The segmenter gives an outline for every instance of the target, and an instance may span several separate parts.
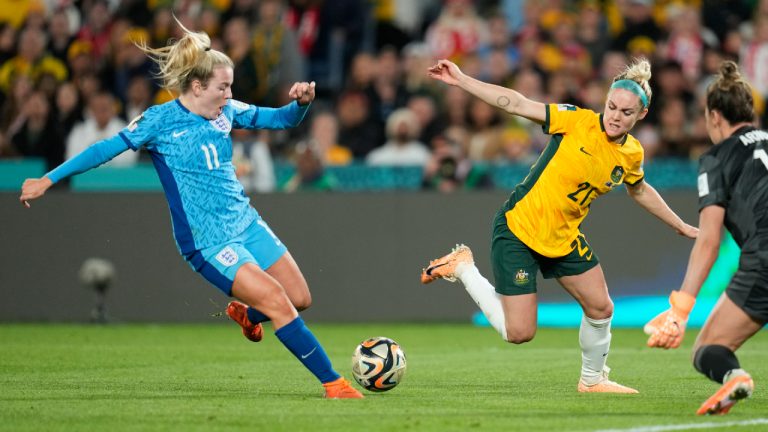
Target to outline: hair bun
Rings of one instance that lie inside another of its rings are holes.
[[[738,67],[733,61],[728,60],[721,63],[720,70],[720,74],[726,79],[732,81],[738,81],[741,77]]]

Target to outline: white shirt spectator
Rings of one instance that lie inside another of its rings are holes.
[[[88,104],[88,112],[85,120],[75,125],[67,139],[65,156],[67,160],[75,156],[96,142],[117,135],[127,124],[117,116],[117,112],[114,97],[107,93],[99,93],[91,97]],[[112,166],[130,166],[135,165],[139,157],[139,152],[126,151],[116,157],[105,165]]]
[[[420,141],[412,141],[402,144],[393,141],[389,141],[383,146],[375,149],[370,152],[366,158],[366,164],[371,165],[407,166],[410,165],[424,166],[430,158],[430,152]]]
[[[370,165],[411,166],[424,166],[429,160],[431,156],[429,149],[422,143],[416,140],[420,133],[420,126],[416,114],[408,108],[401,108],[396,110],[388,117],[386,125],[387,142],[382,146],[371,151],[366,158],[366,163]]]

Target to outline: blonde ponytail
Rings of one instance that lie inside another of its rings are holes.
[[[205,32],[192,32],[174,17],[177,23],[184,32],[184,36],[180,39],[167,46],[160,48],[152,48],[146,45],[146,41],[138,41],[135,45],[151,58],[159,67],[158,77],[163,81],[163,85],[166,89],[178,91],[182,93],[189,89],[192,81],[198,80],[205,86],[212,75],[215,68],[222,66],[234,67],[232,60],[225,54],[219,51],[211,49],[211,39]]]

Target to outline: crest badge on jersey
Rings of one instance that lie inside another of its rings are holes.
[[[529,273],[527,272],[523,269],[520,269],[516,272],[515,277],[514,284],[520,286],[521,286],[525,285],[529,283]]]
[[[224,247],[215,257],[218,262],[227,267],[229,267],[237,263],[239,259],[237,252],[229,246]]]
[[[622,166],[615,166],[612,171],[610,177],[611,181],[616,184],[620,183],[623,177],[625,172]]]
[[[569,104],[558,104],[557,107],[558,111],[576,111],[577,109],[577,107],[573,105]]]
[[[226,116],[223,114],[216,119],[210,121],[210,124],[216,129],[221,131],[225,133],[229,133],[232,129],[232,125]]]

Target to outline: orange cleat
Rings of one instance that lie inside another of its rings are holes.
[[[329,383],[324,383],[325,392],[324,397],[328,399],[362,399],[364,397],[359,391],[352,387],[348,381],[342,377]]]
[[[749,374],[742,371],[739,374],[735,374],[727,379],[719,390],[712,396],[703,403],[696,413],[698,415],[723,415],[728,413],[733,406],[740,400],[745,399],[751,395],[754,389],[754,383]]]
[[[226,311],[227,315],[241,326],[243,334],[246,338],[253,342],[258,342],[262,340],[263,334],[263,326],[259,323],[255,325],[249,321],[247,314],[247,308],[248,306],[243,303],[237,301],[233,301],[228,304]]]
[[[472,252],[467,245],[459,244],[448,254],[440,258],[430,261],[429,266],[422,270],[421,279],[421,284],[428,284],[440,278],[453,282],[457,280],[455,273],[458,265],[462,263],[474,264]]]
[[[592,385],[588,385],[580,378],[577,389],[581,393],[606,393],[629,394],[635,394],[639,393],[638,390],[622,385],[608,379],[608,374],[611,370],[606,365],[603,371],[601,379],[596,383]]]

